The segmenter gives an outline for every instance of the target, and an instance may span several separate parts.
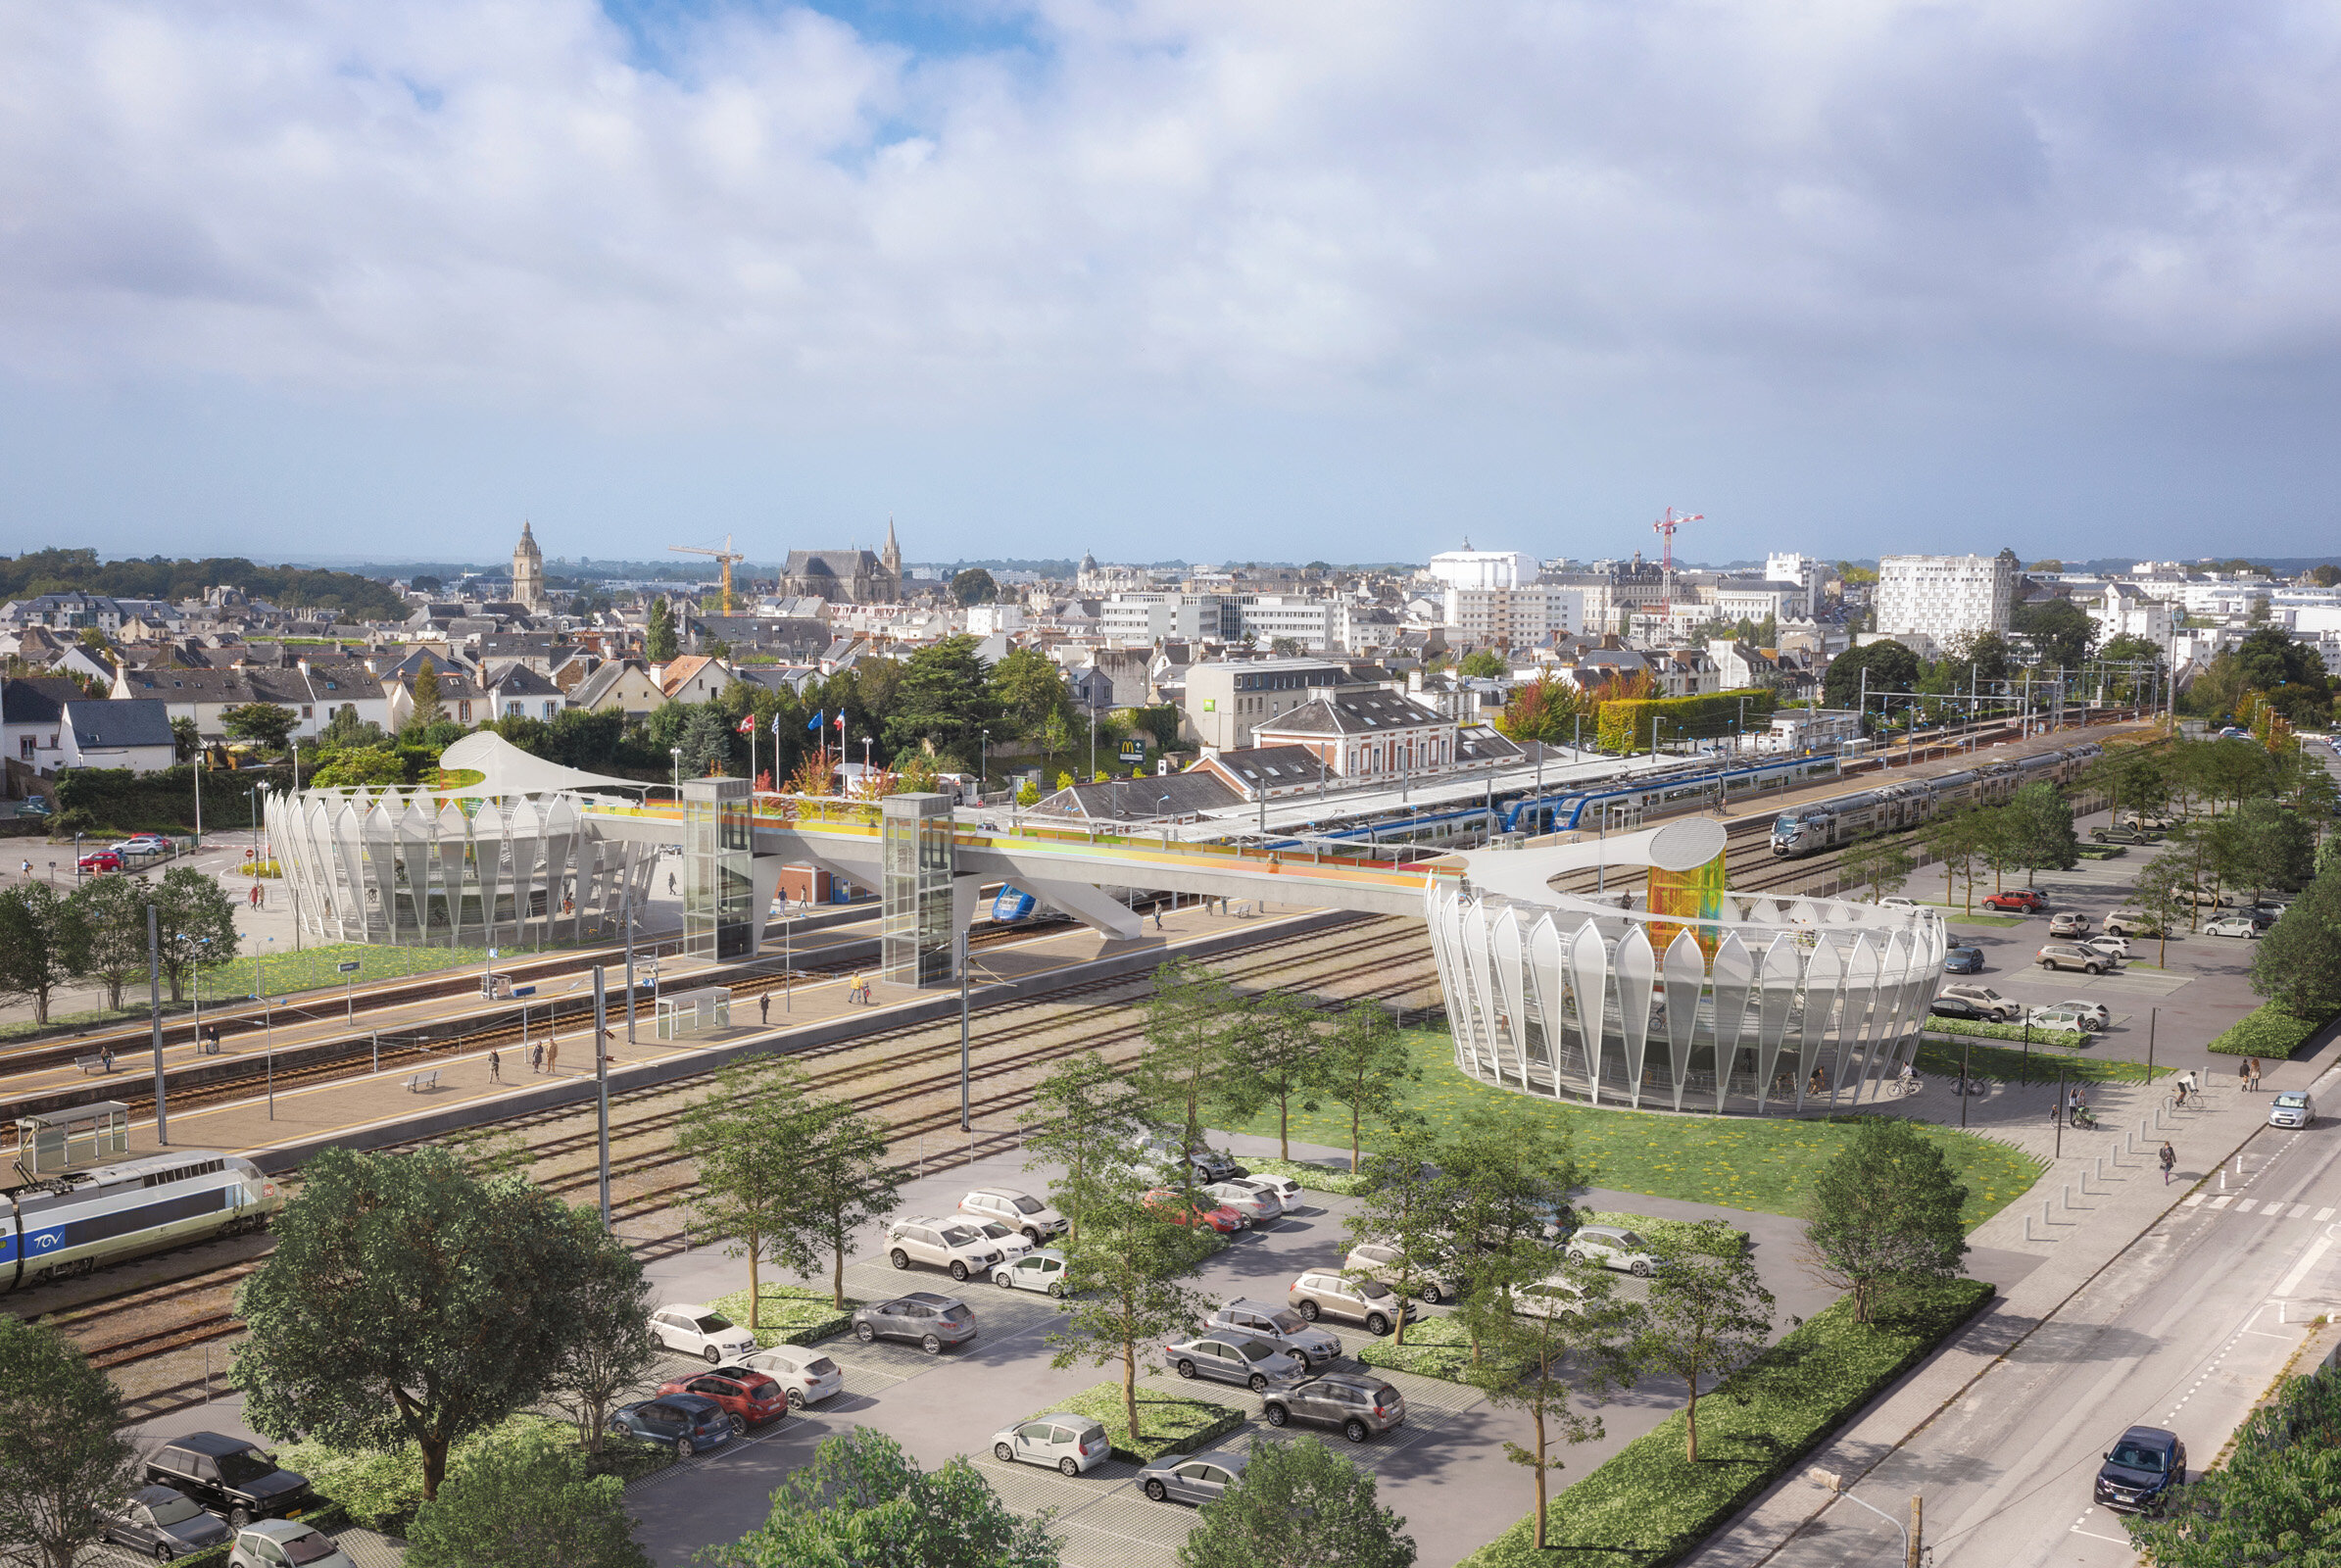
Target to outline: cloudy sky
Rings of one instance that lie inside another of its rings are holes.
[[[493,558],[528,515],[551,555],[637,556],[732,532],[752,554],[874,540],[894,514],[910,559],[1078,554],[1116,559],[1418,559],[1460,542],[1587,557],[1640,548],[1663,507],[1698,512],[1686,556],[2016,548],[2030,556],[2338,554],[2341,12],[2328,5],[2085,0],[1990,3],[1386,0],[882,0],[825,5],[630,0],[64,0],[0,7],[0,549],[90,543],[110,552]]]

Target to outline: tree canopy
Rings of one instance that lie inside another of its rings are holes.
[[[104,1374],[91,1367],[82,1352],[48,1326],[0,1313],[0,1559],[33,1568],[73,1568],[76,1558],[103,1539],[106,1510],[138,1485],[138,1450],[120,1430],[124,1422],[118,1394]]]
[[[1417,1559],[1414,1540],[1404,1533],[1405,1520],[1378,1501],[1376,1476],[1329,1447],[1313,1434],[1286,1441],[1263,1436],[1251,1444],[1244,1468],[1221,1498],[1205,1505],[1178,1554],[1180,1568],[1407,1568]]]
[[[1868,700],[1884,712],[1908,708],[1911,698],[1892,694],[1914,691],[1923,673],[1919,656],[1900,642],[1877,641],[1849,651],[1830,662],[1823,681],[1824,706],[1833,709],[1852,709],[1861,701],[1864,690],[1863,675],[1866,670]]]
[[[883,724],[888,745],[898,753],[929,741],[938,749],[972,761],[978,750],[978,731],[999,721],[988,677],[990,666],[977,654],[977,639],[956,633],[916,651],[903,664]]]
[[[719,1568],[1054,1568],[1060,1559],[1042,1521],[1017,1517],[965,1457],[954,1457],[934,1472],[924,1472],[895,1440],[867,1427],[820,1440],[811,1462],[790,1472],[772,1494],[768,1520],[733,1544],[708,1549],[705,1556]]]
[[[405,1562],[413,1568],[650,1568],[651,1557],[633,1539],[634,1520],[626,1510],[622,1480],[614,1474],[594,1475],[586,1455],[543,1426],[525,1425],[465,1448],[432,1501],[421,1504],[409,1531]]]
[[[1807,1268],[1832,1287],[1853,1293],[1856,1321],[1869,1322],[1879,1291],[1953,1278],[1968,1250],[1961,1213],[1968,1190],[1955,1181],[1939,1148],[1900,1117],[1881,1117],[1860,1121],[1853,1139],[1824,1163],[1814,1178],[1806,1233]]]
[[[970,567],[955,574],[951,580],[949,590],[954,603],[962,608],[998,602],[1000,596],[999,585],[989,571],[982,567]]]

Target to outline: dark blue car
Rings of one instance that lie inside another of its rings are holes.
[[[674,1394],[617,1408],[609,1417],[606,1429],[610,1435],[672,1447],[679,1459],[722,1445],[734,1432],[728,1414],[712,1399],[690,1394]]]
[[[2136,1425],[2126,1430],[2107,1453],[2095,1483],[2095,1501],[2118,1511],[2140,1512],[2157,1511],[2168,1499],[2170,1489],[2186,1480],[2186,1451],[2183,1444],[2171,1431]]]
[[[1983,968],[1983,955],[1980,948],[1963,945],[1950,947],[1945,954],[1944,968],[1946,972],[1959,974],[1979,973]]]

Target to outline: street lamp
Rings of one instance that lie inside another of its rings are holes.
[[[679,806],[681,800],[680,789],[680,760],[681,749],[677,747],[670,747],[670,756],[672,760],[673,775],[673,786],[676,798]]]
[[[977,806],[980,809],[983,803],[983,796],[988,788],[988,729],[979,730],[979,781]]]

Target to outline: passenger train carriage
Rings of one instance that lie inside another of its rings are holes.
[[[2040,781],[2071,783],[2104,750],[2098,743],[2086,743],[2017,759],[1992,762],[1926,779],[1905,780],[1782,810],[1773,825],[1771,844],[1775,857],[1803,858],[1876,834],[1915,826],[1941,814],[1971,806],[2003,804],[2024,786]]]
[[[160,1250],[258,1228],[285,1204],[279,1189],[253,1161],[239,1156],[189,1151],[162,1152],[108,1166],[49,1176],[0,1197],[0,1291],[25,1288]]]

